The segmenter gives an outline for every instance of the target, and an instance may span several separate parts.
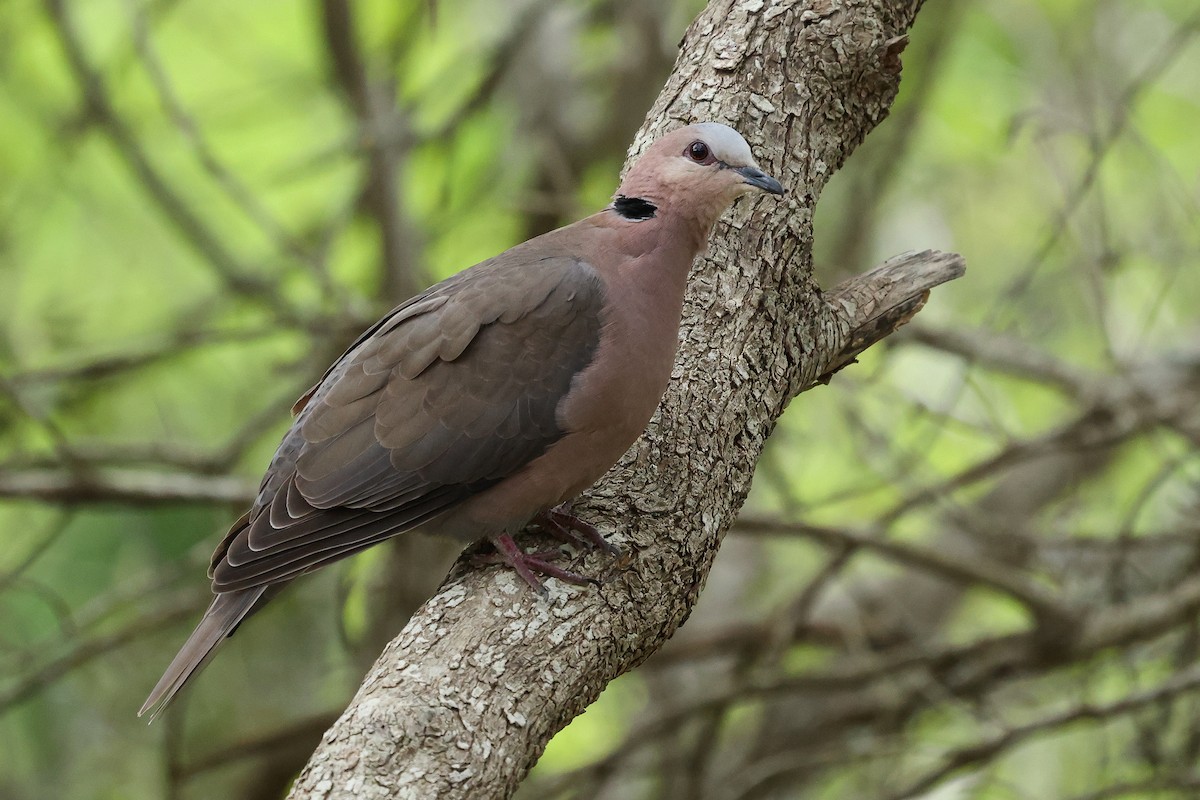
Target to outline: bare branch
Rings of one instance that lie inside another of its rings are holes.
[[[834,373],[851,363],[864,350],[904,326],[924,305],[932,288],[964,274],[965,264],[960,256],[936,251],[909,252],[894,257],[867,274],[850,279],[835,287],[829,294],[829,303],[838,310],[841,317],[854,323],[843,350],[834,358],[830,369],[817,378],[820,383],[827,383]]]

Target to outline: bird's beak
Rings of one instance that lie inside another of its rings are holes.
[[[746,184],[776,195],[784,195],[784,189],[780,182],[754,166],[735,167],[735,171],[742,175]]]

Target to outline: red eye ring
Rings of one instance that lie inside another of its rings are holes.
[[[701,164],[711,164],[716,160],[707,144],[699,140],[690,143],[683,153],[686,157],[695,162]]]

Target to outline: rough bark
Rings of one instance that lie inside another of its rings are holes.
[[[348,709],[329,731],[294,787],[291,798],[473,798],[510,796],[553,735],[594,700],[609,681],[644,661],[684,622],[702,586],[723,536],[741,507],[766,438],[791,398],[828,377],[919,310],[930,288],[962,273],[961,259],[935,252],[902,256],[823,295],[811,278],[811,219],[824,182],[884,116],[897,90],[903,37],[921,2],[894,0],[715,0],[687,31],[675,69],[636,140],[635,151],[671,126],[703,119],[725,120],[746,134],[766,169],[781,178],[790,192],[785,201],[744,202],[719,224],[707,254],[695,265],[684,314],[680,351],[671,385],[645,435],[576,508],[633,556],[619,568],[592,554],[573,567],[607,579],[599,588],[568,587],[552,580],[549,600],[539,600],[506,569],[459,569],[421,609],[376,662]]]

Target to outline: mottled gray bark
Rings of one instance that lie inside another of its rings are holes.
[[[814,203],[831,174],[887,111],[898,87],[902,38],[921,2],[893,0],[715,0],[687,31],[675,69],[638,137],[635,151],[671,126],[703,119],[726,120],[745,134],[768,171],[780,177],[790,192],[785,201],[744,201],[719,224],[706,256],[696,263],[685,307],[680,351],[671,386],[646,434],[577,508],[633,556],[630,564],[617,568],[596,554],[575,565],[582,573],[608,577],[599,589],[571,587],[552,581],[549,601],[537,599],[508,569],[461,569],[423,606],[377,661],[351,705],[326,736],[293,790],[291,798],[485,798],[510,796],[553,735],[597,697],[607,682],[643,662],[683,623],[700,591],[722,538],[746,497],[763,444],[790,399],[826,377],[916,313],[930,288],[962,273],[959,258],[931,252],[901,257],[824,295],[811,280],[811,223]]]

